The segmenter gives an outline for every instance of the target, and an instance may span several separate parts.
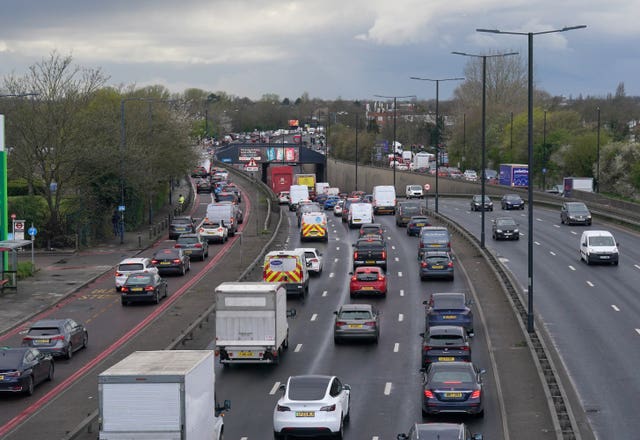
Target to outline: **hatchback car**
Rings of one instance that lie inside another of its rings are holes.
[[[158,273],[161,274],[169,272],[177,273],[184,276],[190,269],[190,261],[189,256],[184,253],[182,249],[178,248],[169,248],[167,249],[162,249],[155,252],[151,261],[152,265],[158,268]]]
[[[344,426],[349,419],[350,403],[350,385],[344,384],[337,376],[313,375],[303,375],[299,376],[291,376],[285,384],[280,385],[280,390],[284,393],[274,408],[273,419],[274,438],[280,439],[286,436],[324,437],[343,438]]]
[[[168,296],[168,286],[166,281],[157,274],[150,273],[146,274],[136,274],[130,275],[121,290],[121,304],[125,306],[133,302],[151,302],[158,304],[161,299]]]
[[[402,433],[397,435],[397,440],[483,440],[482,434],[472,434],[468,427],[464,423],[460,424],[454,423],[416,423],[411,428],[408,433]]]
[[[471,362],[471,346],[467,335],[463,327],[457,326],[442,325],[428,328],[426,332],[419,335],[423,337],[422,348],[422,365],[425,367],[434,362],[451,362],[456,361],[467,362]]]
[[[212,189],[211,181],[207,178],[201,178],[196,181],[196,192],[199,193],[211,193]]]
[[[222,221],[210,221],[207,219],[205,219],[198,228],[198,233],[209,243],[216,242],[223,243],[228,240],[228,229]]]
[[[181,248],[185,254],[189,256],[189,258],[197,259],[204,261],[208,256],[208,240],[198,233],[191,234],[181,234],[178,238],[174,247],[177,248]]]
[[[449,292],[445,293],[433,293],[428,301],[422,302],[427,306],[426,313],[426,329],[438,325],[455,325],[464,327],[468,335],[473,335],[474,331],[473,313],[469,306],[473,304],[473,301],[467,300],[464,293],[454,292]]]
[[[501,199],[501,210],[524,210],[525,206],[524,200],[517,194],[504,194]]]
[[[406,231],[407,235],[411,236],[415,236],[419,235],[421,229],[427,226],[431,226],[431,222],[427,216],[420,215],[418,216],[412,216],[408,222]]]
[[[351,275],[349,287],[350,296],[353,298],[357,295],[363,294],[367,295],[371,294],[385,296],[387,292],[387,278],[384,272],[380,267],[372,266],[363,266],[355,269],[355,272],[350,272],[349,275]]]
[[[35,385],[45,381],[51,381],[54,376],[54,362],[51,354],[44,353],[35,348],[27,347],[20,347],[16,348],[0,348],[0,392],[4,392],[23,393],[27,395],[33,395]]]
[[[434,362],[424,371],[422,401],[422,415],[428,415],[448,413],[461,413],[472,414],[480,417],[484,416],[482,376],[486,371],[477,369],[472,363],[464,362]]]
[[[345,304],[339,310],[334,312],[335,316],[334,329],[334,342],[338,344],[343,341],[348,339],[353,340],[364,340],[378,342],[380,330],[379,313],[371,304]]]
[[[278,195],[278,201],[280,205],[284,204],[288,205],[290,201],[289,192],[290,191],[280,191]]]
[[[592,217],[590,212],[586,205],[582,202],[564,202],[561,207],[561,223],[569,225],[576,224],[581,224],[589,226],[592,224]]]
[[[304,251],[306,265],[309,272],[317,275],[321,274],[323,269],[323,262],[322,253],[315,248],[296,248],[296,250]]]
[[[340,201],[340,197],[333,195],[329,195],[331,196],[327,196],[326,200],[324,202],[323,206],[324,210],[333,210],[338,202]]]
[[[343,209],[344,201],[344,200],[340,199],[333,208],[334,216],[339,217],[341,217]]]
[[[482,195],[474,195],[470,203],[470,207],[471,211],[493,211],[493,203],[490,198],[490,197],[485,195],[483,203]]]
[[[116,266],[115,275],[115,286],[117,291],[119,291],[129,275],[135,272],[146,272],[157,273],[158,269],[153,265],[150,258],[128,258],[123,260]]]
[[[365,224],[360,227],[359,232],[359,238],[363,238],[369,236],[378,237],[376,238],[384,239],[384,230],[381,224],[377,223],[371,223],[369,224]]]
[[[195,232],[195,222],[193,218],[189,216],[183,216],[179,217],[175,217],[171,222],[169,226],[169,239],[174,240],[178,238],[180,234],[187,233],[191,233]]]
[[[423,254],[420,264],[419,273],[422,281],[432,278],[443,278],[453,280],[454,278],[454,265],[453,258],[448,252],[442,251],[428,251]]]
[[[64,319],[48,319],[38,321],[31,325],[27,333],[23,338],[22,345],[36,348],[44,353],[48,353],[55,357],[64,357],[68,359],[72,358],[74,352],[86,347],[88,343],[88,332],[85,326],[69,318]]]
[[[517,222],[513,218],[509,217],[498,217],[492,221],[492,238],[495,240],[519,240],[520,236]]]

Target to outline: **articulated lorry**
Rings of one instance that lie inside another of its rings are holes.
[[[230,401],[225,400],[224,405],[218,405],[215,400],[215,389],[214,352],[210,350],[165,350],[161,351],[136,351],[98,375],[99,418],[100,424],[99,440],[222,440],[224,427],[222,413],[230,409]]]
[[[279,364],[282,353],[289,346],[289,328],[287,318],[295,315],[295,310],[286,310],[286,286],[280,283],[260,282],[224,282],[215,289],[216,332],[215,337],[215,348],[221,364],[244,363],[258,363]]]
[[[289,191],[290,186],[293,184],[293,167],[286,165],[274,165],[272,162],[267,169],[267,184],[276,195],[283,191]]]
[[[529,180],[528,165],[524,164],[500,164],[499,177],[499,184],[505,186],[526,188],[529,184]]]

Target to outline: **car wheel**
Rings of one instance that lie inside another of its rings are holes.
[[[341,422],[339,430],[335,433],[334,438],[337,440],[342,440],[344,436],[344,427],[342,422]]]
[[[187,263],[187,271],[190,271],[190,259]]]
[[[335,336],[334,337],[334,343],[335,345],[339,345],[341,342],[340,338],[339,338]]]
[[[160,302],[160,296],[158,291],[156,290],[154,298],[154,302],[155,304],[159,304]]]
[[[164,291],[164,296],[165,298],[168,297],[168,288],[166,285]]]
[[[83,337],[82,348],[86,348],[88,344],[88,333],[85,332]]]
[[[182,264],[181,271],[181,276],[185,276],[186,272],[185,266],[183,265]]]
[[[72,359],[73,355],[73,346],[70,342],[65,356],[68,360]]]
[[[24,393],[29,396],[32,396],[34,392],[34,381],[33,376],[29,376],[27,379],[27,383],[25,388],[24,389]]]
[[[54,366],[52,362],[49,367],[49,368],[46,380],[48,381],[52,381],[54,377]]]
[[[483,418],[484,416],[484,409],[483,409],[478,413],[475,415],[479,418]]]
[[[121,301],[121,305],[123,306],[127,306],[128,304],[128,302],[126,300],[122,299]]]

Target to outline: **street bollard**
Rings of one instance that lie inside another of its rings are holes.
[[[150,228],[149,226],[149,237],[148,235],[149,240],[152,240],[154,237],[153,233],[153,229],[154,229],[152,225]]]
[[[138,233],[138,248],[141,249],[142,247],[142,237],[140,233]]]

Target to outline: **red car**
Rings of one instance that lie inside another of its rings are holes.
[[[350,273],[351,276],[349,290],[350,288],[350,296],[353,297],[359,294],[370,294],[386,296],[387,290],[387,279],[384,272],[380,267],[374,266],[364,266],[355,268],[355,272]]]

